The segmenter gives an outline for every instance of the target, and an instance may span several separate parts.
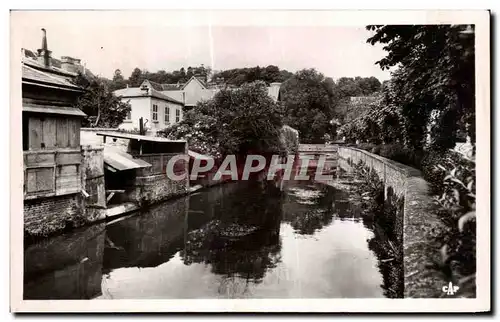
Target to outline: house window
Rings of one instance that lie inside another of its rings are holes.
[[[168,106],[166,107],[165,108],[164,123],[167,124],[171,123],[170,122],[170,110]]]
[[[152,120],[154,121],[158,121],[158,105],[154,104],[153,103],[152,112]]]
[[[178,109],[176,109],[176,123],[180,121],[180,110]]]
[[[131,120],[131,111],[128,111],[127,113],[126,120]]]

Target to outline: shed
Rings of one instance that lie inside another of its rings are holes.
[[[24,168],[24,199],[30,199],[71,194],[80,192],[81,188],[80,167],[81,160],[80,143],[80,130],[81,118],[86,115],[74,106],[76,99],[83,93],[83,89],[73,84],[72,79],[77,75],[34,60],[24,58],[22,62],[22,117]]]
[[[167,175],[167,165],[172,158],[179,155],[187,155],[187,142],[183,140],[170,140],[165,138],[128,133],[124,132],[102,131],[95,134],[102,136],[105,144],[104,154],[104,161],[106,180],[106,191],[112,192],[123,192],[122,198],[113,200],[121,202],[132,202],[147,203],[160,201],[177,194],[185,193],[190,185],[187,179],[178,181],[174,180]],[[126,153],[105,145],[108,137],[112,139],[124,139],[129,141]],[[187,174],[187,160],[179,160],[174,163],[173,172],[177,175]]]

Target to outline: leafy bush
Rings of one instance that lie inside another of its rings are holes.
[[[444,235],[438,238],[442,245],[440,252],[441,256],[440,261],[432,266],[443,273],[447,279],[455,281],[461,289],[462,296],[471,297],[475,297],[476,252],[476,216],[475,209],[476,205],[475,196],[475,168],[466,167],[462,164],[454,164],[450,162],[449,166],[453,166],[453,168],[447,168],[439,163],[435,167],[437,172],[444,176],[442,183],[442,194],[435,197],[436,202],[442,207],[439,213],[442,221],[446,224],[448,229]]]
[[[299,142],[299,135],[298,131],[290,127],[290,126],[285,125],[281,128],[280,135],[280,144],[281,142],[283,152],[287,154],[295,154],[298,152]]]
[[[370,143],[361,143],[357,145],[357,148],[365,150],[371,152],[373,148],[377,146],[376,144]]]
[[[424,178],[431,184],[432,193],[441,195],[444,192],[446,172],[456,168],[454,175],[463,182],[469,182],[470,180],[475,178],[475,162],[466,159],[459,154],[451,151],[444,153],[438,150],[429,150],[426,154],[422,161],[421,167]]]
[[[403,145],[398,143],[390,144],[383,144],[377,145],[370,143],[359,143],[356,147],[400,163],[419,169],[420,170],[424,152],[419,151],[415,151],[407,148]]]
[[[381,145],[379,155],[397,162],[419,169],[421,167],[421,163],[423,156],[423,152],[410,149],[407,148],[401,144],[390,144],[386,145]]]

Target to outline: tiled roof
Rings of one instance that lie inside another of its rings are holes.
[[[176,90],[180,90],[183,87],[184,83],[177,83],[173,84],[161,84],[162,88],[162,91]]]
[[[183,102],[166,95],[154,89],[151,89],[147,91],[143,90],[140,89],[142,88],[136,87],[129,87],[131,88],[126,88],[117,90],[113,92],[117,97],[121,97],[125,98],[130,97],[138,97],[142,96],[147,97],[153,97],[167,101],[179,104],[183,104]]]
[[[168,84],[170,83],[159,84],[161,83],[154,82],[150,80],[145,80],[141,85],[149,83],[153,89],[157,90],[158,91],[177,90],[182,88],[184,85],[184,83]]]
[[[48,85],[63,86],[68,88],[77,89],[81,88],[72,83],[73,75],[68,73],[61,72],[58,70],[51,68],[42,68],[38,65],[23,61],[22,72],[22,77],[24,82],[32,82],[50,84]]]

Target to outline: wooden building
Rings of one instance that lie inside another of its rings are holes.
[[[64,56],[62,68],[51,66],[50,52],[47,47],[47,41],[44,28],[43,33],[42,48],[38,50],[38,58],[34,59],[23,57],[22,64],[22,127],[23,133],[25,225],[40,223],[40,216],[52,217],[60,215],[66,215],[70,212],[74,213],[79,211],[75,205],[79,199],[74,197],[81,192],[80,163],[81,165],[80,130],[81,118],[86,115],[81,111],[73,107],[78,97],[83,93],[82,89],[75,85],[72,81],[77,75],[74,71],[76,60]]]

